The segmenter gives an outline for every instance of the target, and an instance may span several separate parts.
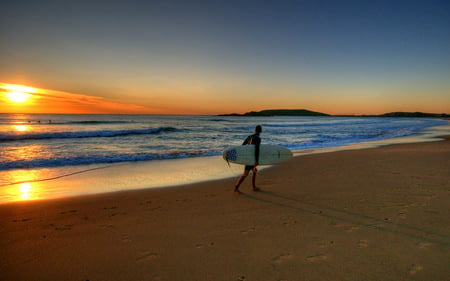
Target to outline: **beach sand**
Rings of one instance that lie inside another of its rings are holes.
[[[244,280],[248,281],[259,280],[448,280],[450,273],[450,139],[444,141],[394,145],[377,148],[336,152],[301,156],[260,172],[258,182],[261,192],[252,192],[249,177],[241,188],[243,195],[233,194],[234,179],[218,180],[170,188],[140,190],[43,201],[33,201],[0,205],[0,280]]]

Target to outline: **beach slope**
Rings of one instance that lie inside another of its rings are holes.
[[[141,190],[55,200],[15,203],[0,205],[0,241],[1,245],[0,274],[1,280],[265,280],[446,280],[450,274],[450,196],[450,142],[448,138],[444,141],[386,146],[379,148],[346,151],[301,156],[260,172],[258,182],[261,192],[252,192],[249,179],[240,187],[244,194],[233,194],[234,178],[171,188]]]

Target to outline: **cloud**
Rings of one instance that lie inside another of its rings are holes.
[[[151,113],[150,109],[144,106],[133,104],[129,104],[112,101],[96,96],[82,94],[70,93],[62,91],[39,88],[4,83],[0,83],[0,112],[7,113],[21,112],[22,113],[64,113],[107,114],[142,114]],[[10,105],[6,95],[14,86],[22,87],[23,91],[31,95],[31,98],[26,103],[19,105]]]

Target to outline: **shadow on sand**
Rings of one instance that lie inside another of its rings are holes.
[[[243,194],[243,196],[249,199],[258,201],[272,205],[318,216],[363,227],[375,229],[379,231],[388,232],[394,234],[412,238],[444,246],[450,246],[450,236],[425,229],[391,221],[387,218],[383,219],[373,217],[358,213],[304,201],[298,199],[285,196],[269,191],[262,190],[254,194]]]

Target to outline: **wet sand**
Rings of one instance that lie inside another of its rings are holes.
[[[139,190],[44,201],[33,201],[0,205],[1,280],[284,280],[446,280],[450,274],[449,262],[450,258],[450,141],[447,137],[445,141],[394,145],[370,149],[342,151],[301,156],[260,172],[258,182],[261,192],[252,192],[249,177],[242,186],[243,195],[233,194],[234,179],[217,180],[170,188]]]

